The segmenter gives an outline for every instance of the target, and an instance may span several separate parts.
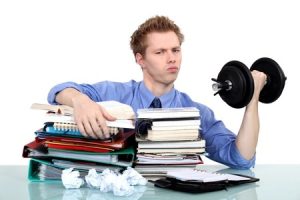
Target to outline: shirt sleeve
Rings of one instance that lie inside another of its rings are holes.
[[[73,88],[84,94],[85,94],[94,101],[98,102],[102,101],[113,100],[119,101],[125,103],[127,103],[131,101],[136,83],[134,80],[124,83],[115,82],[107,81],[100,82],[93,84],[80,84],[73,82],[68,82],[62,83],[57,85],[52,88],[51,89],[48,94],[48,102],[51,104],[58,104],[55,100],[57,94],[61,91],[67,88]]]
[[[206,141],[206,152],[208,153],[207,157],[213,160],[226,165],[232,168],[241,169],[248,169],[254,166],[256,157],[254,155],[252,159],[248,160],[243,157],[238,150],[235,142],[236,140],[236,135],[232,132],[226,128],[223,122],[215,119],[213,111],[207,107],[201,106],[200,113],[201,111],[201,135]]]

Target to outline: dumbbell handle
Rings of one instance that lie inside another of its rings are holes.
[[[213,83],[212,86],[213,91],[215,91],[219,92],[220,90],[224,90],[224,88],[227,92],[228,91],[232,89],[232,82],[230,80],[226,80],[223,82],[221,82],[214,78],[210,79],[215,82],[217,83]],[[270,83],[270,79],[268,75],[267,76],[267,77],[265,81],[264,85],[268,85],[266,84]],[[215,93],[214,95],[215,95],[219,93]]]
[[[224,90],[228,91],[232,89],[232,82],[228,80],[227,80],[223,82],[221,82],[214,78],[210,79],[215,82],[217,82],[213,84],[212,87],[213,90],[217,92],[214,95],[214,96],[218,94],[220,91]]]

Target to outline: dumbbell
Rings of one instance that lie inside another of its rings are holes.
[[[212,86],[213,90],[217,92],[214,95],[220,94],[218,95],[230,106],[236,108],[241,108],[245,106],[249,103],[252,98],[254,90],[254,82],[250,71],[256,70],[265,73],[267,77],[266,82],[260,94],[259,101],[265,103],[271,103],[277,100],[280,96],[284,88],[286,79],[287,79],[283,71],[277,62],[270,58],[264,57],[255,61],[249,69],[246,65],[239,61],[235,60],[229,62],[225,64],[219,73],[217,79],[213,78],[211,80],[215,82]]]

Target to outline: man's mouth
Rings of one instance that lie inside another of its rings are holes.
[[[170,72],[175,73],[173,72],[178,72],[178,67],[174,66],[171,66],[167,68],[167,71]]]

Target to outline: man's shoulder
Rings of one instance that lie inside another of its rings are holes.
[[[133,88],[137,87],[141,82],[136,81],[134,80],[130,80],[126,82],[120,82],[108,80],[104,81],[102,81],[94,84],[94,86],[99,87],[99,86],[114,87],[118,87],[122,88],[126,87]]]
[[[195,101],[187,94],[183,92],[181,92],[178,90],[176,90],[176,92],[179,97],[181,101],[182,106],[185,107],[197,107],[200,111],[205,112],[210,111],[208,110],[212,110],[206,105],[205,105],[202,103]]]
[[[123,84],[128,86],[135,87],[140,84],[141,84],[141,81],[137,81],[132,79],[133,80],[130,80],[126,82],[123,83]]]
[[[195,107],[198,102],[193,101],[191,97],[187,94],[176,89],[175,90],[176,95],[180,100],[181,102],[183,107]]]

